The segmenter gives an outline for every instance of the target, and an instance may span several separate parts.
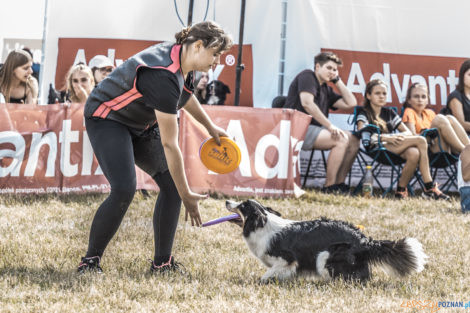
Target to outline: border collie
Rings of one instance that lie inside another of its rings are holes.
[[[346,280],[354,280],[365,281],[370,278],[370,265],[378,265],[389,275],[401,277],[423,270],[427,257],[423,251],[421,243],[416,238],[406,238],[395,241],[383,240],[375,240],[366,236],[355,226],[347,222],[323,218],[311,221],[294,221],[281,218],[279,213],[253,200],[249,200],[239,203],[226,200],[226,207],[229,211],[238,213],[241,219],[233,220],[237,224],[243,228],[243,236],[250,250],[268,269],[261,279],[262,284],[275,280],[281,281],[290,279],[296,276],[306,276],[322,280],[329,280],[341,277]]]
[[[217,80],[212,80],[206,87],[206,103],[209,105],[223,105],[225,104],[226,96],[227,94],[231,93],[229,87],[221,81]]]

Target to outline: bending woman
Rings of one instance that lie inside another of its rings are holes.
[[[373,124],[379,127],[382,134],[381,139],[382,142],[390,152],[400,155],[406,161],[397,185],[397,190],[395,194],[397,198],[403,199],[408,197],[408,192],[406,187],[418,166],[423,178],[425,189],[422,194],[423,197],[433,199],[443,199],[447,200],[450,198],[439,190],[437,184],[434,184],[430,173],[426,139],[421,136],[413,135],[396,112],[389,108],[385,108],[387,95],[387,85],[382,81],[377,79],[369,82],[366,87],[363,107],[358,108],[357,114],[357,129],[360,130],[367,124]],[[400,132],[392,134],[396,130]]]
[[[134,195],[136,188],[135,163],[156,181],[160,189],[154,212],[153,221],[155,244],[155,254],[150,270],[157,273],[177,270],[179,267],[171,253],[182,200],[191,219],[191,225],[201,225],[201,219],[198,207],[198,201],[208,196],[192,192],[189,187],[184,169],[182,154],[178,145],[178,134],[177,111],[182,107],[207,129],[210,135],[220,142],[220,136],[226,136],[225,131],[213,124],[193,94],[193,70],[206,72],[220,61],[221,54],[232,46],[232,38],[213,22],[205,21],[184,29],[175,35],[176,43],[163,43],[152,46],[131,57],[116,69],[92,91],[85,105],[85,124],[93,148],[100,165],[111,186],[111,193],[98,209],[92,223],[87,254],[78,267],[78,272],[84,272],[89,270],[101,272],[100,261],[106,247],[118,228]]]
[[[441,145],[444,150],[456,154],[460,154],[466,146],[470,144],[470,141],[464,129],[455,117],[451,115],[446,116],[441,114],[436,115],[431,109],[425,109],[429,103],[429,94],[427,86],[418,83],[414,83],[408,88],[406,99],[404,104],[405,110],[403,116],[403,121],[414,135],[420,134],[424,129],[433,128],[437,128],[441,139]],[[437,138],[431,141],[430,148],[432,153],[440,152]]]

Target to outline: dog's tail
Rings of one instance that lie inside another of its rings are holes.
[[[416,238],[406,238],[395,241],[381,240],[376,240],[372,241],[366,257],[368,259],[369,263],[377,265],[383,269],[388,275],[402,277],[413,273],[422,271],[427,261],[428,257],[424,252],[421,244]]]

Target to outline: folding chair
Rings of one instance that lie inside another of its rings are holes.
[[[305,188],[307,180],[307,179],[309,176],[310,171],[315,150],[311,150],[311,151],[307,167],[306,171],[304,175],[301,174],[301,178],[302,176],[303,178],[302,188]],[[323,164],[326,174],[326,162],[325,151],[323,150],[317,150],[321,152],[322,160],[323,160]],[[310,177],[314,178],[317,176],[312,176]]]
[[[445,182],[439,187],[444,193],[448,193],[451,187],[454,186],[458,191],[457,180],[457,165],[459,156],[448,152],[443,149],[441,143],[441,139],[438,131],[435,127],[430,129],[425,129],[422,133],[422,135],[428,138],[433,139],[437,138],[437,142],[440,150],[436,153],[432,153],[429,148],[428,152],[431,174],[433,181],[436,181],[436,176],[440,168],[447,176]]]
[[[384,197],[393,190],[397,184],[400,177],[403,165],[407,161],[398,155],[387,150],[384,146],[381,140],[381,132],[379,127],[372,124],[368,124],[360,130],[357,130],[357,112],[356,107],[353,114],[354,134],[360,138],[362,146],[360,147],[357,159],[362,173],[362,177],[355,189],[353,194],[357,194],[362,188],[365,177],[365,171],[366,165],[372,165],[372,173],[374,180],[379,187]],[[383,186],[379,178],[389,167],[390,171],[390,183],[388,187]],[[412,185],[417,182],[422,186],[422,181],[419,174],[416,171],[413,180],[407,186],[408,191],[413,195]],[[371,138],[373,134],[377,135],[377,143],[374,145],[371,144]],[[367,157],[371,159],[370,163],[367,161]]]

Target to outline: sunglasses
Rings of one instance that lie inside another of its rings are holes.
[[[110,73],[114,70],[113,69],[112,67],[106,67],[102,68],[99,68],[99,71],[103,73]]]

